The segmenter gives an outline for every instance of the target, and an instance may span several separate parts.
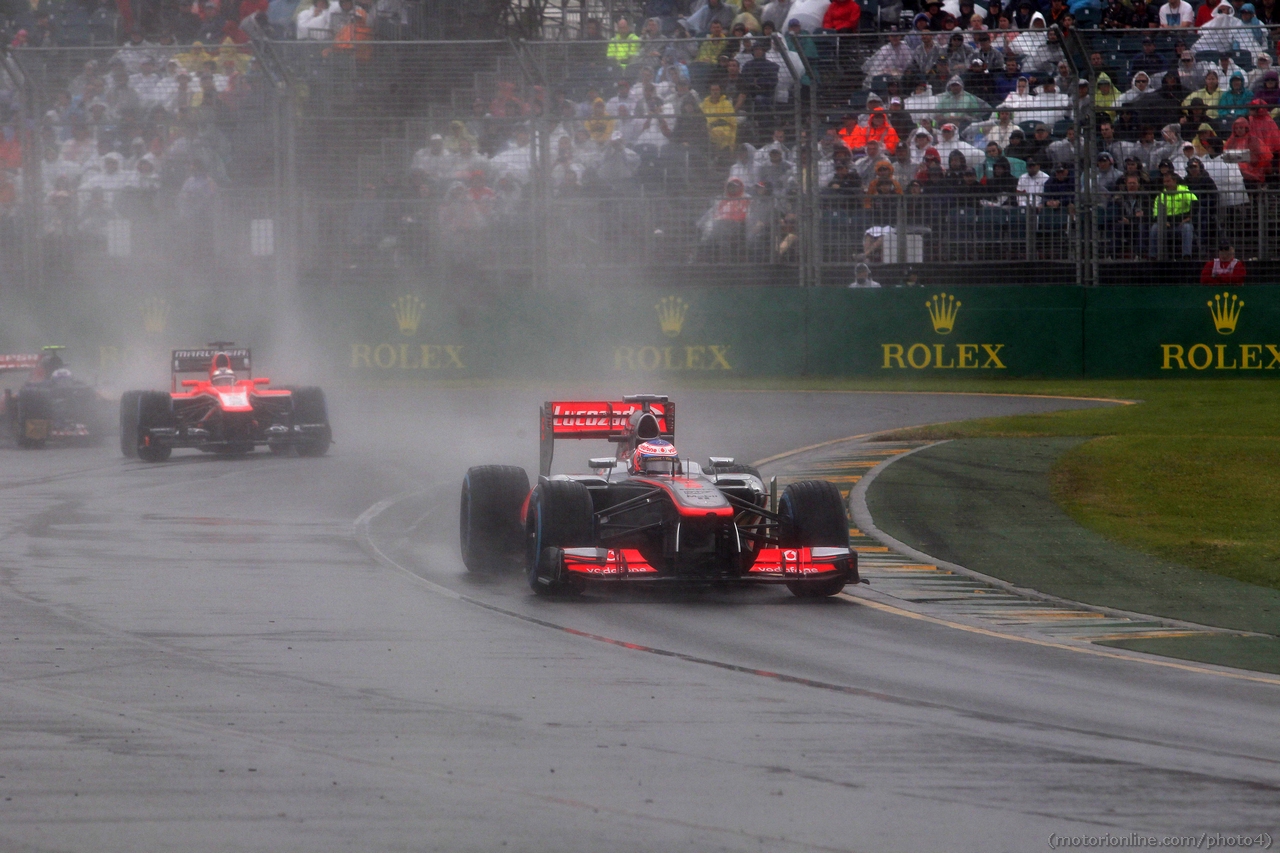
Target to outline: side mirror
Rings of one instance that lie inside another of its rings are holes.
[[[732,457],[724,457],[710,456],[708,462],[708,467],[713,470],[720,466],[725,466],[734,464],[736,458]]]
[[[183,379],[180,383],[182,387],[194,387],[200,384],[201,380],[187,379]]]
[[[589,458],[589,466],[593,469],[610,469],[617,466],[618,460],[614,457],[602,457],[598,458]]]

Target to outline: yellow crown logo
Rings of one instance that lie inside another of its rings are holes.
[[[408,336],[416,334],[426,304],[418,296],[410,294],[399,297],[392,305],[401,334]]]
[[[157,297],[151,297],[143,301],[141,306],[144,329],[149,334],[160,334],[164,332],[170,312],[170,307],[165,299]]]
[[[942,293],[925,302],[935,332],[944,335],[949,334],[953,329],[957,313],[962,303],[946,293]]]
[[[1230,335],[1235,331],[1244,301],[1234,294],[1225,292],[1215,295],[1213,300],[1206,303],[1210,310],[1217,332],[1222,335]]]
[[[669,337],[677,337],[681,332],[689,306],[684,300],[676,296],[663,297],[656,307],[663,334]]]

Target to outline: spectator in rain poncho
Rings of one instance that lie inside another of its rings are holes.
[[[947,84],[946,91],[938,96],[936,109],[940,120],[966,126],[971,123],[985,120],[989,114],[990,106],[977,97],[965,91],[963,81],[956,75],[950,78]]]
[[[732,151],[735,145],[737,130],[737,119],[732,102],[722,94],[720,83],[712,83],[709,87],[709,94],[701,103],[701,111],[705,115],[711,146],[723,152]]]
[[[1238,71],[1231,76],[1228,89],[1221,94],[1218,103],[1218,119],[1227,122],[1233,122],[1235,118],[1248,116],[1248,105],[1254,98],[1254,94],[1246,85],[1244,73]]]
[[[1272,60],[1269,54],[1265,53],[1257,53],[1254,58],[1255,67],[1252,71],[1248,72],[1246,77],[1247,87],[1256,92],[1261,88],[1263,78],[1268,71],[1272,70]]]
[[[1140,98],[1144,95],[1150,93],[1150,76],[1144,71],[1138,71],[1133,76],[1129,90],[1121,94],[1116,104],[1117,107],[1122,107]]]
[[[910,151],[910,160],[912,164],[919,164],[923,162],[926,151],[932,146],[934,141],[931,133],[923,128],[918,128],[912,136]]]
[[[1104,72],[1097,76],[1097,85],[1093,97],[1095,109],[1106,117],[1114,119],[1116,115],[1116,108],[1120,101],[1121,96],[1109,75]]]
[[[1008,95],[1003,102],[999,105],[998,109],[1012,111],[1015,123],[1029,120],[1030,111],[1035,107],[1036,97],[1031,90],[1029,77],[1025,76],[1017,77],[1016,90]]]
[[[1223,0],[1215,6],[1211,19],[1204,24],[1195,46],[1196,52],[1213,51],[1224,53],[1232,51],[1237,44],[1246,49],[1245,40],[1251,37],[1245,31],[1244,24],[1235,15],[1234,7],[1227,0]]]
[[[960,139],[956,125],[948,123],[942,126],[939,139],[934,146],[942,157],[944,161],[949,163],[951,153],[958,152],[964,157],[966,166],[976,169],[981,166],[984,158],[983,152],[974,146]]]
[[[1255,100],[1260,100],[1273,109],[1280,106],[1280,73],[1275,70],[1268,70],[1262,77],[1259,85],[1255,84],[1252,88],[1255,96]]]
[[[1272,151],[1261,139],[1250,132],[1250,121],[1246,118],[1238,118],[1233,122],[1231,135],[1225,142],[1224,151],[1243,152],[1248,157],[1239,163],[1239,168],[1248,189],[1256,189],[1262,186],[1271,170]]]
[[[1255,7],[1250,3],[1246,3],[1241,6],[1238,14],[1241,22],[1243,31],[1240,37],[1240,47],[1254,53],[1266,50],[1268,43],[1267,32],[1257,17]]]

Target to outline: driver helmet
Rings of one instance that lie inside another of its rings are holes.
[[[672,475],[680,473],[680,463],[677,451],[673,444],[661,439],[657,439],[644,442],[638,445],[631,458],[630,473],[634,475],[645,474]]]
[[[56,379],[67,378],[71,378],[71,371],[65,367],[63,368],[59,368],[53,371],[52,378]]]
[[[236,377],[234,371],[228,368],[219,368],[213,371],[211,378],[211,384],[218,386],[227,386],[236,384]]]

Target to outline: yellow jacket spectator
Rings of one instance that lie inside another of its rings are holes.
[[[693,61],[713,65],[717,63],[720,55],[725,52],[728,46],[728,39],[723,37],[724,31],[718,21],[713,21],[710,26],[710,35],[700,43],[698,51]]]
[[[617,23],[615,34],[608,42],[607,51],[607,57],[625,68],[641,51],[641,41],[638,36],[631,31],[629,23],[626,18],[620,18]]]
[[[1158,218],[1162,206],[1166,217],[1172,219],[1189,217],[1194,203],[1198,201],[1198,197],[1188,189],[1185,185],[1177,183],[1175,179],[1164,186],[1153,202],[1152,216]]]
[[[719,83],[712,83],[709,89],[709,95],[701,102],[701,108],[706,117],[712,148],[730,152],[735,148],[736,142],[737,117],[732,102],[724,97]]]
[[[1209,117],[1214,119],[1218,118],[1218,110],[1214,109],[1219,103],[1223,92],[1219,85],[1219,78],[1217,72],[1213,70],[1208,70],[1205,75],[1203,88],[1193,92],[1183,100],[1182,105],[1187,108],[1195,98],[1199,98],[1207,108],[1205,114]]]
[[[584,128],[588,131],[593,141],[601,145],[608,143],[611,139],[615,128],[615,121],[608,116],[606,110],[606,105],[603,99],[598,98],[592,103],[591,114],[583,123]]]

